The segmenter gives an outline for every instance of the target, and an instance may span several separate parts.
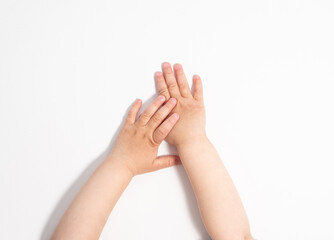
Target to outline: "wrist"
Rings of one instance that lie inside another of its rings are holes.
[[[194,147],[194,145],[200,145],[204,143],[209,141],[208,137],[207,137],[206,133],[202,133],[204,134],[201,134],[194,136],[183,139],[175,144],[176,149],[178,150],[185,147],[189,146]]]
[[[135,174],[133,170],[129,167],[122,157],[120,157],[114,156],[111,152],[105,160],[106,163],[112,168],[114,168],[118,170],[116,171],[127,177],[131,179],[135,176]]]

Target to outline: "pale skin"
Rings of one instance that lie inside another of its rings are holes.
[[[179,114],[180,120],[167,136],[166,141],[176,146],[179,155],[193,188],[203,222],[211,238],[216,240],[234,240],[253,239],[251,235],[248,219],[240,198],[231,178],[228,173],[214,147],[208,139],[205,129],[205,112],[203,98],[203,92],[201,78],[197,75],[193,75],[193,93],[189,86],[181,64],[175,64],[172,69],[171,65],[167,62],[162,64],[162,72],[156,72],[155,77],[158,94],[165,95],[166,99],[173,98],[177,99],[178,103],[172,112]]]
[[[175,113],[168,116],[171,111],[176,105],[176,99],[172,98],[165,103],[165,96],[158,96],[154,101],[141,115],[137,120],[136,116],[142,104],[141,100],[136,100],[129,112],[123,127],[110,154],[104,161],[95,171],[73,200],[61,219],[52,236],[51,239],[73,240],[74,239],[98,239],[111,212],[120,196],[134,176],[140,174],[150,172],[175,165],[180,163],[178,156],[173,155],[157,157],[158,147],[179,119],[179,115]]]
[[[203,98],[202,82],[198,75],[193,75],[193,93],[190,89],[181,64],[174,64],[174,71],[169,63],[165,62],[162,66],[162,71],[155,74],[156,85],[159,95],[149,107],[138,117],[137,115],[142,103],[141,100],[136,100],[131,108],[121,131],[110,154],[105,160],[95,171],[73,200],[55,229],[51,239],[98,239],[111,212],[120,196],[134,176],[179,164],[181,160],[194,190],[203,222],[211,238],[215,240],[252,240],[247,216],[234,184],[214,147],[208,139],[205,129],[205,112]],[[179,156],[172,155],[157,157],[158,147],[164,139],[177,148]]]

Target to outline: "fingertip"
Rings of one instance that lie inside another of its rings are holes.
[[[162,64],[162,68],[165,69],[169,68],[171,66],[169,62],[165,61],[167,62],[163,62]]]
[[[134,108],[140,108],[142,104],[142,100],[138,98],[137,98],[134,103],[133,106],[134,104]]]
[[[159,95],[158,98],[159,101],[164,102],[166,100],[165,96],[161,95]]]
[[[171,117],[172,117],[172,119],[176,122],[179,118],[179,114],[177,113],[173,113]]]
[[[173,68],[174,66],[174,70],[181,70],[182,69],[182,65],[178,63],[174,64]]]
[[[154,77],[161,77],[162,76],[162,72],[158,71],[156,71],[154,75],[156,76]]]
[[[200,80],[200,76],[196,74],[194,75],[193,76],[193,80],[195,81],[199,81]]]
[[[175,98],[170,98],[169,102],[170,101],[174,106],[177,102],[177,99]]]

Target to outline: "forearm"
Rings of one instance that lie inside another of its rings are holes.
[[[230,240],[237,239],[251,239],[248,220],[241,201],[233,182],[214,147],[206,137],[201,137],[181,144],[177,146],[178,151],[183,165],[187,173],[194,190],[197,199],[201,217],[208,232],[213,239],[226,239]]]
[[[51,239],[98,239],[108,218],[109,215],[116,203],[122,193],[131,180],[132,176],[131,172],[116,161],[115,161],[109,156],[95,171],[74,199],[68,208],[58,225]]]
[[[166,137],[178,120],[178,115],[175,113],[170,116],[168,116],[176,104],[176,99],[170,99],[166,104],[164,96],[158,96],[151,105],[147,107],[141,116],[136,118],[142,104],[141,100],[137,99],[133,104],[129,111],[122,128],[114,144],[113,149],[107,158],[95,171],[71,203],[58,225],[51,239],[98,239],[101,233],[110,213],[121,195],[131,180],[133,176],[140,174],[154,171],[175,165],[179,160],[177,156],[165,156],[157,157],[158,148],[161,143]]]

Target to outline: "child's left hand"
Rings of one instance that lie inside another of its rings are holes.
[[[176,105],[176,99],[174,98],[169,99],[167,103],[163,105],[165,98],[164,96],[158,96],[154,101],[141,115],[136,121],[137,114],[142,104],[141,100],[136,100],[130,110],[124,125],[107,160],[116,161],[126,167],[133,176],[144,173],[153,171],[172,166],[180,162],[179,157],[173,155],[157,157],[158,147],[175,125],[179,118],[179,114],[175,113],[170,116],[166,119],[168,115]]]

